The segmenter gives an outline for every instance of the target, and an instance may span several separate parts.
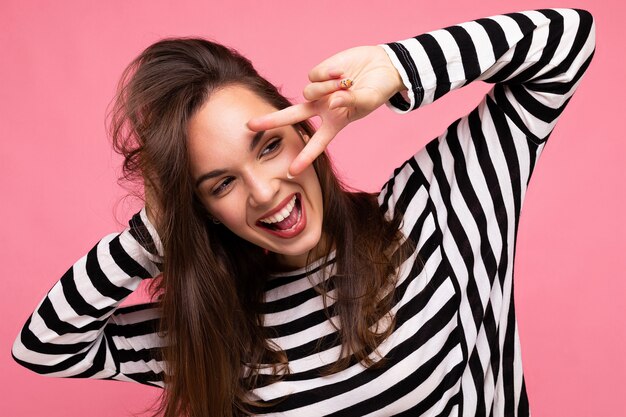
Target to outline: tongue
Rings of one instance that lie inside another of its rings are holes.
[[[284,230],[288,229],[294,226],[296,223],[298,219],[298,213],[299,207],[297,203],[292,210],[289,216],[282,220],[282,221],[272,224],[272,225],[275,229]]]

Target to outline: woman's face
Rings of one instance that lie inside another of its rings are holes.
[[[296,267],[304,266],[308,252],[317,246],[321,238],[323,213],[321,188],[315,171],[312,165],[292,180],[287,177],[289,165],[304,147],[304,143],[297,130],[292,125],[257,133],[247,128],[247,122],[252,118],[278,110],[243,86],[229,86],[211,94],[209,99],[191,118],[188,125],[188,144],[192,175],[196,184],[196,191],[207,210],[226,227],[242,238],[279,255],[279,259],[285,266]]]

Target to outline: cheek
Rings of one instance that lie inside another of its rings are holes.
[[[305,144],[302,139],[297,136],[293,136],[295,137],[289,137],[286,141],[287,144],[285,148],[285,152],[290,154],[292,158],[295,158],[300,151],[305,147]]]
[[[323,210],[323,201],[321,187],[320,183],[314,168],[311,166],[309,166],[302,175],[302,185],[307,191],[308,196],[315,208],[320,214]]]
[[[286,165],[287,169],[303,148],[301,145],[300,147],[298,143],[291,143],[282,150],[281,154],[276,158],[281,162],[278,162],[282,165]]]
[[[245,205],[242,199],[237,197],[237,193],[231,193],[223,198],[218,202],[213,204],[205,205],[208,211],[227,227],[234,231],[239,229],[246,225]]]
[[[276,155],[271,159],[263,162],[259,167],[259,175],[263,176],[266,180],[279,179],[286,180],[289,167],[303,148],[302,146],[298,146],[298,144],[290,143],[282,149],[280,153]]]

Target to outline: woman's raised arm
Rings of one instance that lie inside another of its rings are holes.
[[[304,90],[304,95],[309,101],[250,121],[249,127],[255,131],[293,123],[318,115],[323,120],[320,128],[291,166],[290,172],[297,175],[320,154],[339,131],[349,123],[368,114],[387,100],[390,107],[401,114],[433,102],[449,92],[477,80],[498,84],[491,93],[494,101],[514,123],[534,142],[539,144],[546,140],[591,60],[595,50],[595,25],[590,12],[577,9],[542,9],[493,16],[459,24],[422,34],[406,40],[373,47],[358,47],[343,51],[327,59],[312,69],[309,75],[311,82]],[[354,85],[348,90],[342,89],[339,82],[340,78],[350,78]],[[379,47],[383,47],[390,59],[380,55]]]

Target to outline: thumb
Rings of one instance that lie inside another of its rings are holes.
[[[331,94],[329,102],[329,111],[340,107],[353,107],[356,103],[356,97],[353,91],[347,90],[340,90]]]
[[[348,112],[348,121],[352,122],[367,115],[383,104],[386,100],[384,96],[377,90],[373,88],[361,88],[357,90],[345,90],[334,93],[329,102],[329,109],[332,110],[343,106]]]

